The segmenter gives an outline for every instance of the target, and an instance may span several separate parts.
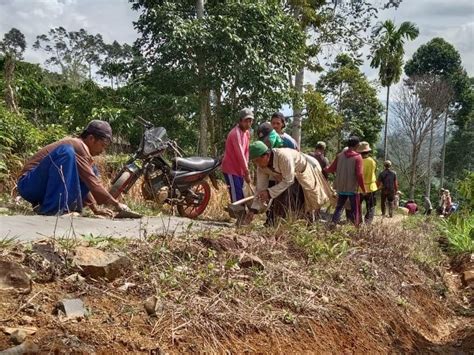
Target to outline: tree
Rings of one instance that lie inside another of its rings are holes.
[[[316,88],[320,93],[324,95],[327,102],[334,110],[339,115],[343,118],[343,124],[341,132],[338,132],[338,145],[347,136],[351,134],[356,134],[373,145],[377,140],[383,121],[380,116],[383,110],[383,108],[378,99],[376,89],[369,84],[364,74],[360,72],[359,66],[360,62],[354,60],[345,54],[340,54],[336,58],[327,74],[323,75],[317,83]]]
[[[360,57],[359,51],[367,41],[367,35],[373,21],[377,19],[379,10],[398,6],[402,1],[382,1],[379,7],[375,6],[372,1],[361,0],[356,1],[294,0],[288,0],[283,2],[285,8],[298,22],[302,32],[308,36],[304,60],[295,72],[289,72],[290,86],[293,90],[292,101],[294,116],[292,135],[299,144],[301,137],[302,112],[303,106],[304,77],[305,71],[321,71],[322,67],[317,59],[322,53],[327,60],[331,51],[338,53],[347,52],[356,57]]]
[[[132,8],[141,12],[135,28],[142,34],[135,44],[144,53],[148,73],[155,70],[170,78],[170,73],[184,79],[184,86],[188,91],[188,101],[200,102],[198,114],[188,117],[195,122],[204,114],[208,119],[209,129],[199,135],[201,149],[205,148],[204,142],[208,140],[208,133],[218,126],[221,130],[236,122],[232,118],[241,107],[253,106],[258,116],[268,110],[279,109],[288,95],[286,83],[287,73],[294,70],[301,60],[304,46],[304,37],[293,18],[284,13],[278,2],[259,1],[225,2],[215,0],[206,2],[205,16],[197,19],[196,1],[173,1],[154,3],[142,0],[135,0]],[[218,140],[223,140],[225,136],[224,132],[214,135]],[[207,96],[205,106],[199,99]],[[208,154],[202,150],[200,154]]]
[[[451,86],[453,93],[452,101],[444,108],[454,113],[451,116],[453,122],[457,127],[454,133],[457,137],[456,147],[460,147],[459,144],[463,139],[468,139],[462,143],[471,147],[474,143],[470,135],[464,135],[462,132],[468,127],[474,104],[474,98],[471,84],[466,72],[462,66],[461,58],[458,52],[452,45],[441,38],[435,38],[427,43],[419,47],[412,57],[405,65],[405,72],[408,76],[423,75],[429,75],[434,76],[446,82]],[[465,161],[458,159],[450,159],[445,162],[444,156],[452,157],[457,156],[449,153],[449,149],[445,148],[450,146],[450,142],[443,144],[441,170],[441,179],[444,183],[444,179],[445,163],[448,167],[447,171],[453,178],[462,172],[462,168]],[[448,121],[448,116],[445,116],[445,132],[447,131]],[[448,141],[445,135],[444,142]],[[469,155],[466,159],[470,159]]]
[[[116,88],[118,88],[123,79],[128,75],[128,66],[133,59],[133,50],[131,46],[126,43],[122,45],[116,41],[111,44],[103,44],[103,50],[105,57],[100,65],[99,74],[109,79],[111,87],[114,88],[114,82]]]
[[[15,113],[20,113],[15,98],[15,92],[13,88],[15,66],[15,62],[21,59],[26,46],[26,41],[24,36],[17,28],[13,28],[5,34],[2,41],[0,41],[0,51],[4,56],[4,66],[5,94],[4,92],[5,101],[9,110]]]
[[[420,155],[424,144],[429,135],[431,135],[429,141],[427,174],[427,192],[431,182],[430,178],[431,164],[431,159],[434,129],[439,121],[439,115],[436,114],[436,108],[443,107],[449,99],[449,86],[442,82],[433,82],[433,78],[428,76],[422,76],[420,77],[413,77],[406,81],[403,86],[397,93],[396,99],[392,108],[396,118],[395,125],[396,131],[396,135],[406,138],[408,142],[406,146],[399,140],[396,142],[402,145],[401,149],[408,147],[408,159],[409,163],[407,171],[409,186],[409,197],[413,199],[414,197],[417,180],[419,173]],[[395,155],[398,153],[397,149],[392,148]],[[403,161],[405,157],[401,156],[398,161]],[[437,105],[434,101],[438,101]]]
[[[398,29],[391,20],[387,20],[377,25],[374,29],[373,34],[375,38],[375,42],[372,47],[372,56],[371,67],[379,69],[379,79],[382,85],[387,88],[386,101],[385,129],[384,132],[384,160],[387,160],[388,155],[387,144],[388,119],[389,107],[390,86],[399,81],[402,73],[404,49],[405,39],[413,40],[418,36],[419,32],[418,28],[411,22],[403,22]]]
[[[92,78],[92,66],[100,64],[100,54],[102,51],[103,42],[100,34],[94,35],[89,34],[83,29],[76,31],[68,31],[63,27],[52,28],[47,34],[38,35],[33,47],[35,50],[43,50],[51,56],[46,60],[46,64],[51,64],[58,67],[66,80],[73,86],[78,87],[87,77]]]
[[[304,142],[313,147],[315,146],[318,141],[327,141],[332,139],[339,135],[344,123],[343,117],[336,112],[333,107],[332,107],[325,102],[324,97],[311,86],[308,86],[304,94],[307,117],[303,123],[303,127],[305,134]]]

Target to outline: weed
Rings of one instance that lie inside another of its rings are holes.
[[[439,225],[440,229],[447,237],[449,244],[449,249],[453,254],[468,253],[474,253],[474,215],[470,214],[465,216],[461,215],[454,215],[449,218],[444,220],[440,220]]]
[[[17,237],[12,237],[7,236],[0,238],[0,250],[3,249],[11,248],[12,247],[16,244],[17,244]]]

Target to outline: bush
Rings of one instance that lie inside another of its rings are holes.
[[[24,160],[43,146],[55,141],[65,136],[65,131],[63,127],[59,125],[46,125],[42,127],[37,127],[26,119],[23,115],[10,112],[6,107],[0,104],[0,179],[4,179],[6,175],[11,175],[17,172],[21,167]]]
[[[455,214],[445,220],[441,220],[440,225],[449,242],[449,249],[453,254],[468,253],[474,253],[474,215],[470,214],[465,215],[459,214]]]

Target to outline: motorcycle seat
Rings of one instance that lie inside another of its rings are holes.
[[[198,171],[201,171],[213,168],[219,163],[219,160],[213,158],[195,157],[189,157],[185,158],[177,157],[173,159],[174,170]]]

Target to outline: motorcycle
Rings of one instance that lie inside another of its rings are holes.
[[[176,207],[180,216],[195,219],[204,212],[209,202],[211,195],[210,184],[205,180],[208,176],[214,188],[218,189],[215,172],[221,163],[219,159],[200,157],[183,157],[183,152],[175,141],[168,139],[165,128],[155,126],[142,118],[138,118],[139,122],[145,127],[140,144],[137,149],[112,181],[110,192],[113,197],[117,198],[122,194],[126,194],[143,175],[143,181],[141,189],[142,194],[145,199],[154,201],[160,204],[168,204]]]

